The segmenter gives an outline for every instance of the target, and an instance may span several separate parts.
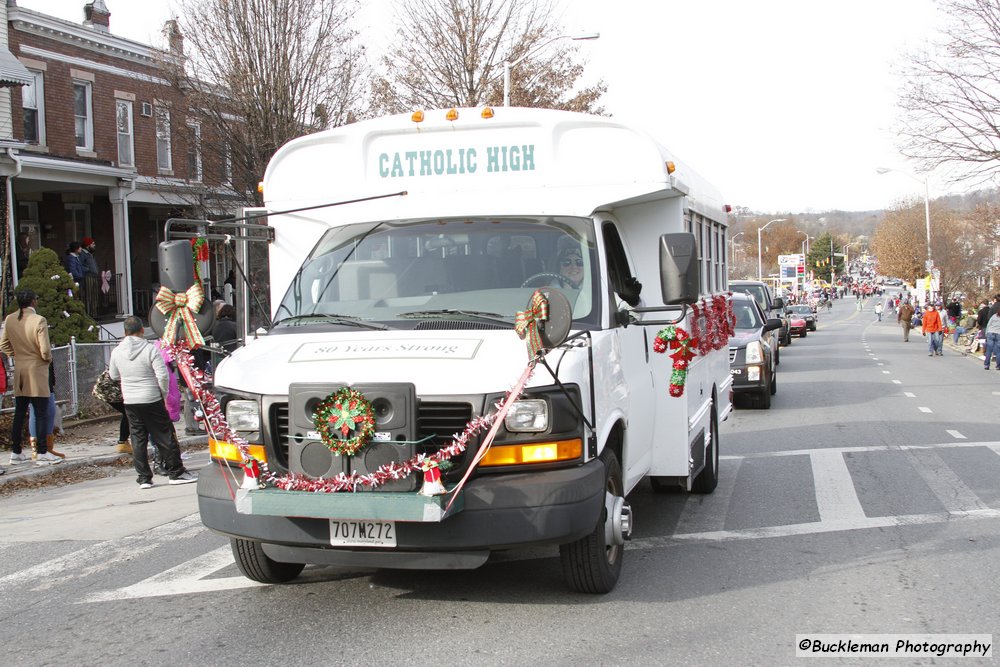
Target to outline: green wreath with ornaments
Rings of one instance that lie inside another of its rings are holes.
[[[349,387],[344,387],[326,397],[316,408],[313,414],[314,424],[324,444],[335,454],[346,455],[353,455],[366,446],[375,433],[375,416],[370,402],[358,391]]]

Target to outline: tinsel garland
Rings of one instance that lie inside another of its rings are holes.
[[[655,353],[665,353],[668,348],[675,350],[670,356],[673,360],[673,368],[669,385],[669,392],[671,396],[676,397],[683,395],[689,361],[695,356],[698,340],[691,337],[687,331],[675,325],[671,325],[659,331],[654,340],[653,348]]]
[[[735,331],[735,314],[732,308],[731,294],[715,294],[691,305],[690,332],[678,326],[668,326],[658,332],[653,344],[654,352],[665,353],[668,349],[675,350],[670,356],[673,360],[672,371],[668,390],[671,396],[678,397],[683,395],[689,363],[699,352],[702,354],[728,346],[729,338],[733,336]]]
[[[492,426],[503,406],[520,398],[534,364],[529,364],[516,393],[512,391],[508,392],[503,400],[497,402],[495,412],[471,420],[463,431],[452,436],[452,441],[431,455],[419,454],[402,463],[390,462],[363,476],[353,471],[350,475],[342,473],[330,479],[321,478],[315,479],[295,473],[280,476],[269,471],[266,462],[259,462],[261,483],[285,490],[325,493],[356,491],[360,488],[374,489],[388,482],[404,478],[414,472],[421,472],[432,463],[440,464],[451,459],[465,451],[471,439]],[[243,468],[252,467],[256,460],[250,454],[248,441],[238,436],[229,426],[217,398],[205,388],[205,383],[210,381],[210,377],[194,366],[194,361],[186,342],[173,343],[168,348],[196,400],[201,403],[205,423],[211,438],[232,443],[241,454]]]

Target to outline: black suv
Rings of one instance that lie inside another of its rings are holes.
[[[779,344],[790,345],[792,341],[788,320],[784,313],[784,300],[780,297],[773,297],[770,289],[764,282],[748,280],[734,280],[729,282],[729,289],[733,292],[741,292],[753,296],[758,302],[768,317],[778,317],[781,321],[780,333],[774,344],[776,365],[780,364],[780,355],[778,351]]]
[[[779,318],[767,318],[764,311],[754,298],[744,293],[734,293],[732,299],[734,313],[736,321],[734,334],[729,341],[730,364],[734,395],[749,394],[753,397],[756,406],[763,409],[770,408],[771,398],[776,392],[777,386],[774,332],[782,327]]]

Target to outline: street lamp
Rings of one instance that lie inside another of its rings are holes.
[[[742,231],[735,235],[730,239],[730,244],[731,246],[730,257],[735,260],[735,240],[746,233]]]
[[[813,238],[805,232],[801,230],[795,230],[799,233],[802,233],[805,237],[804,242],[803,240],[802,245],[803,255],[808,254],[809,250],[809,241]]]
[[[856,240],[855,242],[850,242],[843,246],[843,250],[845,257],[845,271],[849,271],[849,257],[847,249],[852,245],[859,244]]]
[[[562,35],[554,37],[529,50],[525,55],[512,62],[505,60],[504,65],[503,96],[503,106],[508,107],[509,105],[511,74],[512,69],[528,57],[533,54],[552,43],[559,40],[568,39],[576,41],[589,40],[594,40],[600,37],[600,33],[595,32],[575,35]]]
[[[761,243],[761,232],[773,223],[786,221],[786,219],[775,219],[770,221],[761,227],[759,227],[757,231],[758,241],[758,281],[762,281],[762,266]]]
[[[932,265],[930,223],[929,200],[929,176],[922,179],[915,175],[908,172],[892,168],[879,167],[875,169],[878,174],[883,175],[890,172],[894,172],[902,174],[918,182],[923,182],[925,189],[925,221],[927,249],[927,272],[931,271]]]

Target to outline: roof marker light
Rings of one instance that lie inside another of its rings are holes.
[[[418,123],[422,122],[424,119],[424,112],[421,110],[416,110],[411,116],[411,121]]]
[[[668,174],[672,174],[676,171],[676,167],[675,163],[671,161],[668,161],[665,163]]]
[[[450,108],[446,114],[446,120],[453,121],[458,119],[458,111],[454,108]]]
[[[481,117],[485,119],[493,118],[494,112],[492,108],[487,106],[482,109],[481,113]]]
[[[263,181],[260,181],[257,186],[257,189],[258,193],[263,193],[264,189],[264,185]]]

